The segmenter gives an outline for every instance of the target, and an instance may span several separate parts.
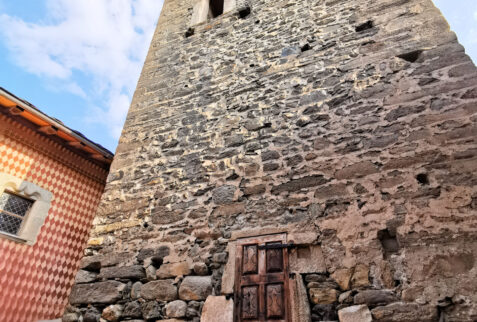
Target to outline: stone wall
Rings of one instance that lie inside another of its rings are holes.
[[[361,320],[398,321],[472,321],[477,319],[476,293],[477,157],[477,70],[431,0],[361,0],[241,1],[239,8],[201,25],[190,26],[194,4],[192,0],[166,0],[133,100],[83,262],[65,319],[87,321],[128,319],[198,321],[206,297],[224,295],[233,300],[233,239],[248,235],[283,232],[299,247],[290,253],[290,271],[299,275],[293,305],[309,311],[313,321],[339,318],[345,322],[360,314]],[[311,306],[300,306],[303,291]],[[311,317],[297,315],[294,320],[305,321]]]

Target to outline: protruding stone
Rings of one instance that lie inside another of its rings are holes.
[[[366,305],[355,305],[357,306],[353,306],[347,307],[338,311],[339,321],[342,322],[372,322],[372,318],[371,313]]]
[[[234,309],[233,300],[227,300],[225,296],[208,296],[203,307],[200,322],[233,322],[233,311]]]
[[[310,288],[309,291],[311,301],[316,304],[331,304],[337,301],[338,293],[339,292],[335,289],[329,288]]]
[[[187,307],[187,303],[181,300],[177,300],[175,301],[169,302],[165,307],[166,316],[172,318],[181,318],[186,316]]]
[[[212,292],[212,280],[211,276],[187,276],[183,281],[179,289],[179,298],[183,300],[205,300]]]
[[[166,280],[162,280],[152,281],[145,284],[141,287],[141,297],[147,300],[171,301],[177,299],[177,288],[174,284],[174,280],[170,279]]]
[[[114,322],[119,320],[122,315],[123,310],[123,306],[122,305],[114,304],[116,305],[111,305],[105,308],[102,313],[101,317],[106,320],[109,321]]]
[[[122,293],[126,286],[125,284],[115,281],[106,281],[104,282],[100,282],[88,284],[78,284],[74,285],[70,297],[70,303],[74,305],[75,304],[102,303],[103,304],[113,303],[122,298]]]

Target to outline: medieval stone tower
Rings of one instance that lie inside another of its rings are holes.
[[[65,315],[65,320],[102,321],[294,321],[475,321],[477,317],[477,77],[477,70],[431,0],[165,0],[163,10],[138,84],[95,223]]]

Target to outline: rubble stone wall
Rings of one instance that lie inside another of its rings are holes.
[[[97,321],[99,316],[108,321],[135,319],[144,320],[199,321],[204,301],[223,294],[233,299],[233,242],[236,236],[284,232],[299,248],[290,251],[290,271],[296,274],[295,309],[306,291],[306,304],[293,319],[357,321],[474,321],[477,317],[477,172],[477,70],[431,0],[362,0],[240,1],[239,7],[199,26],[190,26],[194,4],[193,0],[165,0],[163,10],[137,87],[83,262],[64,319],[69,320]]]

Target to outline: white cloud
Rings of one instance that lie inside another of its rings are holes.
[[[18,18],[6,15],[0,15],[0,25],[9,27],[0,29],[8,49],[16,64],[29,72],[45,78],[52,84],[62,83],[59,89],[87,98],[97,106],[105,106],[98,111],[101,117],[95,117],[93,121],[106,125],[113,137],[118,138],[152,35],[162,4],[162,0],[83,0],[79,1],[63,0],[46,0],[48,16],[40,23],[29,23]],[[84,84],[84,78],[92,81],[92,84]],[[82,74],[80,81],[76,77],[78,72]]]

